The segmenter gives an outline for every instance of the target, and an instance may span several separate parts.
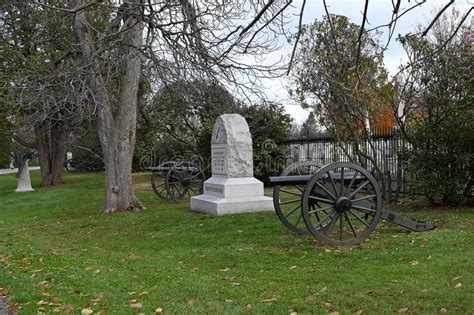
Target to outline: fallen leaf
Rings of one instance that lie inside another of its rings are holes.
[[[149,294],[149,292],[148,291],[144,291],[140,293],[137,295],[138,298],[142,298]]]
[[[337,315],[341,314],[337,311],[333,311],[335,312],[330,312],[329,315]]]
[[[108,315],[108,312],[105,310],[101,310],[96,314],[99,315]]]
[[[31,274],[30,278],[33,279],[35,279],[37,277],[35,273],[34,273],[32,274]]]
[[[189,305],[193,305],[197,304],[197,300],[195,299],[191,299],[186,303]]]
[[[447,311],[447,309],[445,308],[441,308],[440,311],[442,313],[446,313]]]
[[[246,307],[247,310],[249,310],[253,307],[252,306],[251,304],[247,304]]]
[[[419,264],[419,262],[415,260],[415,261],[410,262],[412,266],[415,266]]]
[[[307,301],[315,301],[315,296],[312,294],[308,296],[304,299]]]
[[[39,300],[41,301],[37,302],[37,305],[47,305],[50,303],[43,300]]]
[[[462,276],[458,276],[452,279],[452,281],[454,281],[458,280],[462,278]]]
[[[236,282],[232,282],[234,283],[231,283],[231,285],[236,286],[240,286],[240,283]]]
[[[47,287],[49,285],[48,281],[44,280],[39,282],[35,285],[38,287]]]
[[[142,308],[143,306],[143,304],[141,303],[134,303],[130,304],[130,307],[133,308]]]
[[[456,284],[453,288],[458,289],[458,288],[462,288],[463,287],[461,283],[460,282]]]
[[[291,314],[289,315],[295,315],[299,314],[295,311],[293,311],[289,313]]]
[[[408,311],[408,308],[406,307],[404,308],[402,308],[398,310],[398,313],[404,313]]]
[[[327,289],[327,287],[323,287],[318,293],[318,294],[326,291]]]
[[[326,248],[323,250],[327,253],[331,253],[333,251],[331,249],[327,248]]]
[[[277,298],[267,298],[269,299],[264,299],[260,300],[260,302],[265,303],[267,303],[272,302],[277,300]]]
[[[294,265],[289,268],[290,269],[295,269],[299,266]]]
[[[93,313],[93,310],[89,308],[86,308],[81,310],[81,315],[89,315]]]
[[[231,303],[234,301],[230,299],[226,299],[225,302],[227,303]]]
[[[226,272],[230,270],[229,268],[223,268],[225,269],[221,269],[218,271],[222,272]]]
[[[130,295],[133,295],[137,293],[134,291],[132,291],[127,293]]]
[[[364,312],[362,310],[358,310],[355,314],[356,315],[360,315]]]
[[[156,308],[154,313],[155,315],[159,315],[162,314],[163,310],[162,308]]]
[[[331,308],[331,303],[326,302],[322,304],[324,305],[324,306],[329,308],[330,306]]]

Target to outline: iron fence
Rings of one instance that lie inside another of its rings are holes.
[[[353,141],[343,142],[338,142],[335,138],[328,134],[322,133],[313,135],[309,137],[304,137],[286,140],[284,143],[289,146],[290,160],[295,161],[315,161],[323,165],[334,162],[351,161],[356,161],[360,163],[370,171],[381,181],[381,176],[385,181],[384,195],[389,199],[393,199],[392,195],[406,194],[409,190],[410,186],[410,182],[399,157],[400,150],[410,148],[409,143],[404,140],[395,129],[372,131],[371,135],[357,143],[358,149],[370,158],[365,158],[357,157]],[[381,172],[376,171],[377,167]]]

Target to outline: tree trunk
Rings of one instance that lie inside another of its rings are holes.
[[[105,84],[95,53],[96,48],[92,31],[86,19],[86,14],[84,10],[76,14],[75,18],[74,27],[80,42],[82,53],[87,60],[93,62],[93,77],[91,84],[98,104],[98,130],[105,163],[105,204],[102,212],[135,211],[143,209],[143,207],[133,192],[132,179],[132,162],[135,142],[138,89],[141,72],[141,62],[138,49],[142,46],[143,23],[141,19],[141,5],[144,0],[135,0],[127,3],[122,35],[122,45],[120,61],[119,85],[116,89],[118,96],[117,100],[112,97]],[[79,7],[85,4],[83,0],[79,0],[76,5]]]
[[[39,161],[42,178],[42,186],[47,186],[63,184],[62,174],[67,147],[67,140],[68,132],[66,128],[59,124],[53,126],[49,121],[45,121],[42,126],[35,127],[36,146],[39,156]]]

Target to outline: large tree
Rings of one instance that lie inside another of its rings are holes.
[[[391,88],[387,81],[387,74],[383,66],[383,48],[377,38],[377,33],[370,33],[360,26],[350,22],[347,17],[335,15],[328,15],[321,20],[302,27],[300,46],[296,54],[294,68],[292,72],[294,82],[292,93],[303,106],[313,108],[314,112],[319,118],[321,124],[333,135],[344,152],[350,159],[377,171],[380,176],[383,172],[377,162],[377,153],[370,140],[370,118],[381,109],[390,109],[392,97]]]
[[[77,35],[84,60],[83,68],[90,74],[88,79],[98,108],[98,129],[105,165],[105,185],[106,197],[104,212],[111,212],[121,210],[138,210],[143,207],[134,194],[131,181],[132,159],[135,143],[139,85],[143,73],[150,74],[152,87],[178,79],[206,78],[223,81],[232,84],[235,91],[254,90],[255,84],[245,86],[239,83],[269,69],[256,63],[249,65],[236,58],[242,54],[258,54],[264,49],[272,49],[268,44],[276,35],[272,33],[270,37],[263,38],[254,38],[248,30],[240,26],[235,26],[235,22],[248,16],[248,10],[242,10],[243,7],[259,9],[261,4],[250,4],[213,1],[205,1],[198,3],[189,0],[151,2],[140,0],[119,2],[106,6],[97,3],[78,0],[69,8],[52,8],[74,14],[74,29]],[[269,15],[275,8],[258,19],[276,25],[282,18]]]
[[[400,129],[410,144],[405,156],[410,177],[417,192],[427,197],[429,201],[456,204],[472,192],[474,164],[474,98],[474,86],[473,71],[474,59],[471,37],[473,26],[464,28],[461,32],[453,33],[468,16],[468,12],[461,14],[457,9],[441,16],[424,37],[409,35],[399,38],[406,50],[409,61],[402,68],[397,84],[398,98],[394,108]],[[426,25],[418,25],[418,31],[426,30]]]
[[[80,75],[76,68],[78,57],[74,46],[75,36],[65,17],[65,13],[47,10],[36,4],[25,2],[7,1],[7,9],[0,17],[2,31],[0,60],[2,65],[2,79],[0,85],[2,89],[2,115],[9,121],[8,128],[3,128],[1,132],[24,146],[36,149],[39,155],[43,186],[55,185],[63,183],[61,174],[70,132],[81,117],[80,110],[86,102]]]
[[[137,139],[139,149],[143,150],[143,146],[150,150],[159,148],[160,152],[156,152],[163,159],[183,158],[188,159],[194,156],[200,156],[204,158],[210,155],[209,146],[200,142],[209,140],[203,134],[205,129],[213,126],[215,120],[220,114],[238,112],[239,104],[227,90],[217,82],[202,80],[187,81],[183,80],[178,80],[167,84],[158,90],[149,101],[144,103],[139,109],[139,120],[138,131],[141,139]]]

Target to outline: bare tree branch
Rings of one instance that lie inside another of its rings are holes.
[[[291,69],[294,59],[297,47],[301,33],[302,26],[302,22],[306,0],[303,0],[299,16],[299,20],[298,29],[296,36],[295,43],[293,47],[292,53],[290,58],[289,67],[288,65],[287,75],[288,75]]]
[[[410,62],[405,66],[400,68],[400,70],[392,77],[394,78],[401,73],[406,70],[412,67],[416,64],[421,62],[427,59],[431,58],[439,53],[456,35],[474,8],[471,7],[463,17],[454,31],[444,43],[438,47],[439,48],[432,53],[421,58],[414,60]]]
[[[87,9],[98,4],[104,4],[103,2],[105,1],[101,0],[98,0],[100,1],[96,1],[85,4],[72,9],[63,8],[55,6],[50,5],[46,3],[35,1],[34,3],[47,8],[72,14],[74,14]]]
[[[357,41],[358,44],[356,62],[356,68],[358,68],[358,64],[359,62],[361,49],[362,41],[362,36],[364,32],[365,24],[367,19],[367,15],[369,0],[365,0],[365,5],[364,9],[362,22],[360,30]]]
[[[436,22],[439,18],[444,12],[447,8],[453,4],[455,0],[450,0],[450,2],[445,5],[437,14],[433,19],[431,23],[429,25],[423,32],[421,36],[423,37],[427,35],[427,34],[431,28]]]
[[[240,35],[241,37],[247,32],[260,20],[263,15],[270,7],[274,2],[274,0],[270,0],[261,10],[249,24],[241,31]]]

